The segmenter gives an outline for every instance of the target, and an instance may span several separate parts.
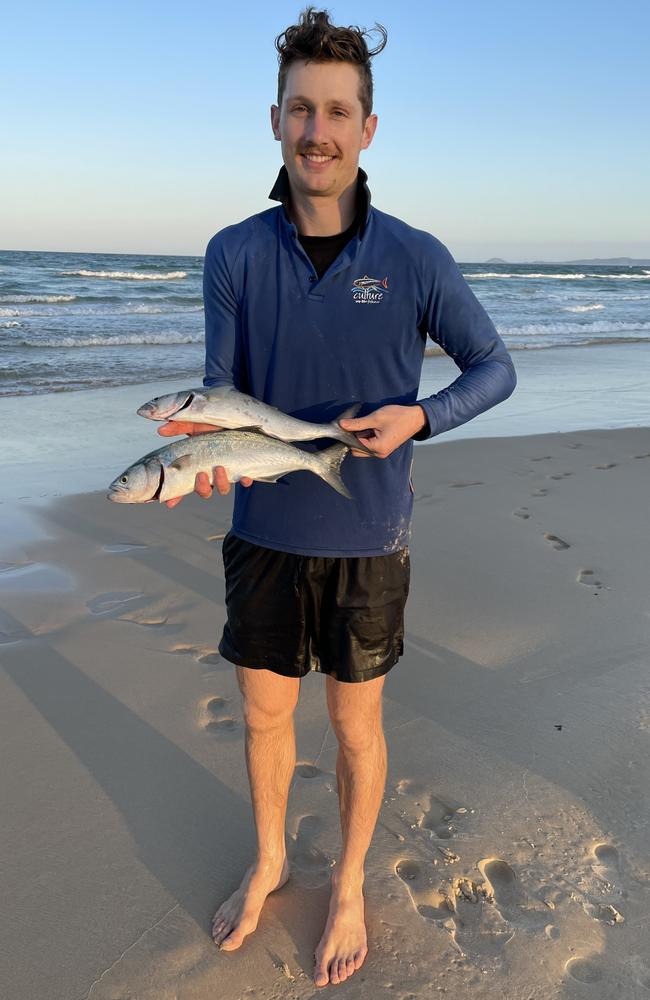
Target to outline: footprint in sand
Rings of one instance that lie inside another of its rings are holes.
[[[547,488],[539,488],[534,491],[530,496],[535,498],[540,497],[547,496],[549,492]]]
[[[98,595],[86,602],[86,606],[92,615],[105,615],[116,611],[120,611],[132,602],[146,596],[141,592],[130,591],[126,592],[111,592]]]
[[[565,966],[565,972],[573,979],[578,982],[585,984],[592,984],[602,980],[602,974],[598,966],[592,961],[588,959],[576,957],[569,960]]]
[[[574,474],[571,472],[561,472],[563,473],[552,474],[547,478],[554,480],[560,480],[570,476]]]
[[[527,507],[523,506],[512,512],[514,513],[512,514],[522,519],[528,519],[530,516],[530,514]]]
[[[332,772],[322,770],[318,767],[310,762],[303,761],[296,764],[295,771],[295,775],[302,779],[310,780],[319,779],[323,781],[329,781],[334,776]]]
[[[607,843],[601,843],[594,846],[593,855],[592,871],[600,883],[597,889],[599,893],[612,894],[618,903],[621,893],[618,884],[621,867],[621,858],[615,847]],[[588,900],[584,906],[585,912],[596,919],[612,925],[624,922],[624,917],[613,904],[605,902]]]
[[[635,455],[632,457],[635,459],[641,459],[650,458],[650,453],[643,453],[645,454]]]
[[[460,482],[454,482],[447,484],[452,488],[462,488],[476,486],[485,484],[481,481],[472,481],[464,482]]]
[[[552,546],[556,550],[564,550],[570,548],[570,545],[556,535],[548,533],[544,533],[544,537]]]
[[[238,735],[240,727],[239,723],[227,712],[228,700],[220,696],[212,696],[203,707],[203,728],[210,733],[220,736],[234,736]]]
[[[617,467],[617,463],[610,463],[604,464],[593,465],[592,468],[600,470],[605,470]]]
[[[503,918],[494,903],[485,885],[476,883],[468,878],[459,878],[454,881],[451,903],[454,911],[452,937],[461,953],[472,959],[483,960],[497,957],[507,943],[514,935],[514,930]]]
[[[580,584],[597,589],[602,588],[603,584],[596,576],[595,571],[588,569],[584,569],[579,571],[576,581]]]
[[[209,650],[204,648],[191,645],[178,645],[171,648],[169,652],[175,655],[190,655],[200,663],[206,665],[210,666],[220,662],[221,658],[217,650]]]
[[[550,460],[554,457],[550,455],[545,455],[543,456],[536,457],[532,457],[531,456],[530,461],[536,462],[541,461]]]
[[[450,839],[455,831],[450,824],[457,812],[466,813],[464,808],[458,809],[444,802],[419,783],[407,779],[403,779],[398,782],[396,789],[399,795],[405,796],[411,800],[403,814],[403,818],[414,827],[418,827],[429,832],[430,836],[434,835],[441,839]]]
[[[478,867],[485,881],[487,888],[503,918],[512,924],[528,931],[544,930],[548,919],[548,911],[542,904],[536,905],[532,903],[520,884],[515,872],[507,862],[496,858],[479,861]]]
[[[593,854],[598,866],[613,873],[618,872],[621,866],[619,853],[615,847],[607,843],[601,843],[594,846],[593,850]]]
[[[291,838],[289,852],[292,871],[297,874],[300,882],[304,886],[313,888],[324,884],[328,881],[330,872],[334,864],[334,860],[319,849],[313,842],[321,830],[323,825],[319,816],[308,814],[299,819],[295,834]]]
[[[448,921],[452,914],[452,908],[444,892],[433,888],[427,875],[416,861],[402,858],[395,866],[395,872],[407,887],[413,906],[420,915],[429,921]]]
[[[564,446],[571,449],[578,449],[582,447],[581,443],[572,442],[570,443],[566,443]]]
[[[167,625],[168,621],[168,616],[145,615],[141,615],[136,612],[119,616],[119,620],[124,621],[144,627],[156,629]],[[165,630],[172,631],[177,627],[175,626]]]

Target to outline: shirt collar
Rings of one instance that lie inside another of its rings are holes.
[[[370,211],[371,194],[367,183],[368,177],[363,168],[358,168],[357,187],[358,204],[361,209],[362,220],[358,236],[362,239],[368,222]],[[280,169],[274,185],[269,194],[269,199],[281,202],[286,212],[290,196],[290,188],[288,172],[284,164]]]

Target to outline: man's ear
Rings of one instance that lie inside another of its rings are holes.
[[[276,105],[272,105],[270,110],[271,118],[271,123],[274,137],[277,141],[281,141],[280,126],[280,108]]]
[[[363,131],[361,149],[365,149],[369,147],[375,134],[378,122],[377,114],[370,114],[366,120]]]

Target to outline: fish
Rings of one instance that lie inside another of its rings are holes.
[[[254,429],[272,438],[284,441],[308,441],[330,437],[358,450],[373,454],[355,435],[342,429],[335,420],[329,423],[314,423],[299,419],[230,386],[220,386],[207,389],[203,387],[185,390],[157,397],[140,406],[137,411],[138,415],[154,420],[184,421],[211,424],[226,429]],[[356,415],[362,404],[357,403],[341,413],[337,420],[350,418]]]
[[[380,287],[388,291],[388,277],[386,276],[383,280],[370,277],[366,275],[362,278],[360,278],[353,281],[353,289],[365,289],[379,291]]]
[[[344,443],[336,443],[320,451],[312,452],[303,450],[289,443],[275,440],[256,431],[224,430],[204,433],[176,440],[138,459],[110,484],[107,499],[119,503],[143,503],[157,501],[162,502],[194,492],[196,473],[205,471],[211,478],[214,466],[224,466],[229,483],[235,483],[242,477],[249,477],[258,482],[275,483],[283,476],[294,471],[305,470],[313,472],[339,493],[351,500],[351,496],[340,475],[340,466],[350,449]]]

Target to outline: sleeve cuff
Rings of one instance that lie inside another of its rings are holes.
[[[424,412],[426,420],[425,425],[417,433],[412,436],[412,440],[418,441],[427,440],[435,435],[435,417],[431,403],[428,399],[416,400],[416,405],[420,406]]]

